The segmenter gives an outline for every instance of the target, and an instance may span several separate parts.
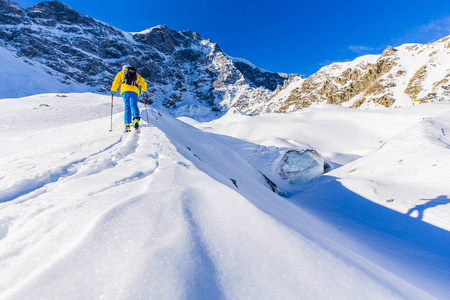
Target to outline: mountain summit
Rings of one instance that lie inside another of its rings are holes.
[[[366,55],[349,62],[334,63],[324,67],[314,74],[305,79],[297,78],[282,88],[251,104],[244,103],[237,107],[244,111],[253,113],[270,112],[293,112],[314,105],[323,103],[334,104],[355,108],[368,108],[376,106],[408,106],[425,99],[444,100],[450,100],[450,67],[448,63],[450,56],[450,35],[433,43],[423,44],[407,44],[397,47],[388,46],[380,55]]]
[[[14,2],[7,0],[0,0],[0,46],[11,52],[21,60],[44,70],[66,85],[81,85],[86,91],[107,92],[116,72],[126,63],[134,66],[148,82],[152,100],[167,108],[182,112],[188,112],[194,107],[203,107],[203,110],[224,111],[236,102],[251,98],[253,93],[259,88],[272,92],[287,79],[287,75],[264,71],[242,60],[236,63],[216,44],[203,38],[197,33],[188,30],[176,32],[164,24],[136,33],[128,33],[79,13],[61,2],[56,0],[43,2],[29,8],[23,9]],[[14,95],[2,95],[2,97],[9,97]]]

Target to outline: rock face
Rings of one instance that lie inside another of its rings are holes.
[[[450,75],[450,36],[426,45],[416,44],[407,44],[396,48],[388,46],[381,55],[371,55],[360,57],[351,62],[343,63],[335,63],[327,66],[305,79],[295,78],[287,81],[284,87],[277,90],[259,101],[254,102],[249,106],[239,107],[244,111],[252,110],[253,113],[262,112],[292,112],[320,103],[336,104],[354,108],[380,106],[399,106],[412,105],[413,101],[417,99],[431,97],[450,100],[450,87],[449,83]]]
[[[245,76],[247,80],[253,88],[257,88],[262,86],[271,91],[275,91],[281,82],[279,81],[280,76],[285,79],[289,78],[287,74],[283,74],[268,72],[252,66],[246,63],[242,62],[234,62],[234,64],[239,71]]]
[[[9,24],[14,25],[22,23],[25,19],[25,15],[21,7],[15,3],[8,0],[0,0],[0,24]]]
[[[138,33],[128,33],[81,14],[61,2],[54,0],[40,3],[24,10],[14,2],[7,0],[0,0],[0,46],[5,48],[28,63],[44,69],[67,85],[79,84],[88,86],[91,91],[107,92],[115,75],[125,62],[137,68],[139,72],[148,82],[152,100],[169,109],[177,109],[186,102],[199,104],[213,111],[224,111],[233,105],[240,97],[250,97],[254,90],[260,88],[269,92],[276,89],[277,85],[282,85],[287,75],[264,71],[242,62],[235,64],[222,50],[218,45],[202,38],[199,34],[188,30],[178,32],[171,30],[165,25],[154,27]]]

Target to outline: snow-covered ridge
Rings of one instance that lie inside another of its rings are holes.
[[[255,65],[249,61],[245,59],[241,58],[232,57],[228,55],[226,56],[234,62],[239,62],[244,63],[251,67],[255,69],[259,69],[262,73],[263,72],[273,73],[273,72],[260,68]]]
[[[159,30],[164,29],[164,27],[167,25],[156,25],[158,26],[151,27],[139,32],[130,32],[130,34],[141,34],[145,35],[150,33],[155,30]]]

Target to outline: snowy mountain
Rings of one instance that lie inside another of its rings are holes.
[[[338,104],[349,107],[404,106],[424,98],[450,99],[449,75],[450,36],[426,45],[408,44],[394,48],[390,46],[380,55],[371,55],[360,57],[350,62],[330,64],[304,80],[301,76],[270,72],[257,67],[244,59],[230,57],[216,44],[189,30],[175,32],[164,25],[153,27],[137,33],[128,33],[79,13],[66,5],[56,0],[40,3],[25,10],[10,0],[0,0],[0,54],[7,70],[18,70],[14,77],[3,71],[0,75],[1,98],[16,97],[48,92],[108,92],[113,77],[123,64],[127,63],[136,67],[149,84],[149,91],[156,107],[169,110],[174,116],[190,116],[206,120],[219,117],[232,107],[254,115],[270,112],[292,112],[320,103]],[[37,81],[10,79],[37,73],[44,74]]]
[[[90,93],[77,94],[45,94],[0,101],[0,235],[0,299],[365,299],[447,299],[450,292],[450,166],[448,157],[450,149],[450,104],[427,104],[403,108],[358,110],[332,105],[317,105],[295,113],[251,116],[234,109],[218,119],[204,123],[188,118],[175,119],[169,114],[151,109],[144,115],[141,135],[122,132],[123,103],[118,100],[114,107],[113,129],[110,133],[109,97]],[[284,190],[280,167],[285,149],[317,149],[334,169],[313,181],[293,185],[287,198],[273,192],[262,173]]]
[[[405,106],[412,105],[415,101],[426,98],[450,100],[450,64],[450,36],[426,45],[418,44],[407,44],[394,48],[390,46],[385,49],[381,55],[369,55],[360,57],[351,62],[335,63],[324,67],[314,74],[305,79],[298,77],[292,79],[289,83],[260,99],[250,104],[246,103],[236,106],[241,110],[255,114],[263,112],[290,112],[299,110],[312,105],[324,103],[337,104],[354,108],[364,108],[378,106]]]
[[[235,63],[222,50],[218,45],[202,38],[199,34],[188,30],[178,32],[171,30],[166,26],[158,26],[136,33],[128,33],[79,13],[61,2],[54,0],[40,3],[24,10],[14,2],[7,0],[0,0],[0,54],[7,56],[10,61],[16,59],[12,68],[17,64],[23,69],[23,61],[33,73],[44,71],[54,77],[54,80],[43,81],[38,91],[34,91],[35,83],[21,82],[9,82],[10,74],[1,74],[2,90],[1,98],[31,95],[37,92],[59,92],[65,86],[67,91],[82,91],[107,92],[115,75],[124,63],[132,64],[148,82],[152,100],[169,109],[180,109],[174,113],[189,114],[193,109],[195,114],[203,109],[215,111],[225,110],[235,102],[245,98],[251,98],[255,89],[275,90],[278,85],[282,85],[287,75],[262,70],[243,60]],[[55,90],[55,86],[62,87]]]

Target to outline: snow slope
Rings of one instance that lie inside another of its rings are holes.
[[[289,115],[276,114],[253,117],[231,114],[210,123],[199,123],[186,118],[194,127],[148,108],[149,126],[143,126],[141,135],[122,133],[122,105],[120,97],[114,100],[113,132],[109,132],[110,97],[91,94],[46,94],[25,98],[0,100],[0,141],[3,146],[0,150],[0,299],[93,299],[419,299],[444,298],[449,292],[448,204],[444,203],[426,208],[423,220],[408,216],[403,211],[438,195],[448,197],[448,136],[450,124],[446,121],[450,107],[445,105],[423,106],[399,110],[355,111],[340,107],[322,106]],[[322,153],[337,169],[314,181],[300,186],[301,192],[288,199],[279,196],[266,187],[258,171],[265,164],[270,163],[270,152],[250,153],[259,147],[293,146],[299,148],[306,144]],[[418,168],[423,171],[419,177],[410,176],[409,170]],[[392,193],[393,202],[382,202],[386,193]],[[388,166],[393,167],[391,176],[382,176]],[[436,159],[441,160],[435,167],[428,165]],[[432,238],[428,244],[423,240],[429,233]],[[24,122],[19,128],[16,121],[19,116]],[[387,141],[379,151],[380,140]],[[397,165],[402,157],[404,169]],[[395,221],[398,227],[387,227]]]
[[[25,62],[21,59],[16,57],[13,53],[0,46],[0,55],[2,62],[2,72],[0,72],[1,92],[1,98],[20,97],[28,96],[43,93],[50,90],[56,93],[61,92],[72,92],[92,90],[94,89],[81,84],[77,85],[77,84],[66,85],[56,80],[55,76],[45,72],[45,68],[37,63],[34,65]]]

